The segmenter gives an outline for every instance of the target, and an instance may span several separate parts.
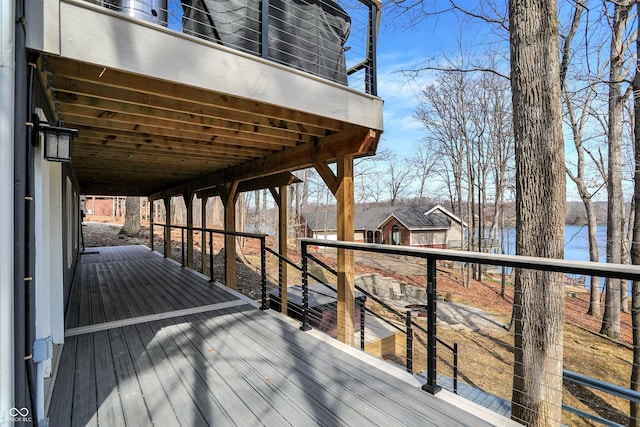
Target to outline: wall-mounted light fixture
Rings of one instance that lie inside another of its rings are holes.
[[[44,137],[44,158],[50,161],[67,162],[71,162],[73,139],[79,132],[75,129],[66,128],[59,126],[54,126],[46,122],[40,122],[35,116],[34,119],[34,125],[36,132],[34,144],[37,146],[40,139],[38,134],[42,133]]]

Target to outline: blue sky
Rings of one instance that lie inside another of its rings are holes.
[[[459,22],[459,18],[452,13],[440,15],[437,19],[429,19],[412,26],[395,21],[387,22],[383,13],[378,43],[377,56],[378,74],[378,94],[384,101],[384,124],[385,128],[379,149],[389,149],[400,157],[410,156],[414,149],[414,145],[425,136],[420,122],[414,118],[415,109],[419,102],[421,90],[431,82],[433,72],[422,72],[416,78],[408,79],[400,70],[411,70],[423,67],[431,59],[455,56],[458,51],[458,40],[473,38],[477,47],[482,48],[491,42],[491,36],[486,33],[486,29],[466,20]],[[460,35],[460,27],[465,29],[464,34]]]

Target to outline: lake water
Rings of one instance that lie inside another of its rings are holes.
[[[587,226],[569,225],[565,225],[565,259],[570,260],[574,260],[589,261],[589,252],[588,233]],[[597,227],[599,258],[600,262],[606,262],[606,226],[602,225]],[[515,254],[515,228],[507,229],[507,245],[506,252],[510,254]]]
[[[589,261],[589,252],[588,233],[587,226],[569,225],[565,225],[565,259],[570,260]],[[606,242],[607,238],[606,234],[607,228],[603,225],[597,227],[597,231],[599,258],[599,262],[606,262]],[[508,244],[507,251],[510,255],[515,253],[515,228],[507,230]],[[586,287],[590,289],[590,276],[586,280]],[[600,288],[602,289],[605,280],[601,278]]]

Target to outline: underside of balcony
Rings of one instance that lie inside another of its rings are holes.
[[[73,144],[73,165],[82,192],[86,194],[127,195],[182,194],[229,183],[261,178],[333,161],[342,156],[374,155],[382,129],[382,100],[331,81],[214,43],[133,18],[82,1],[66,0],[51,3],[59,8],[59,21],[44,23],[42,40],[32,37],[36,66],[42,81],[53,117],[46,117],[50,122],[61,120],[65,127],[77,129],[79,133]]]

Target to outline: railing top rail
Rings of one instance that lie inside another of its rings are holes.
[[[319,239],[303,238],[298,241],[304,246],[314,245],[319,246],[405,256],[474,263],[552,271],[573,274],[580,274],[632,280],[640,280],[640,266],[621,264],[589,262],[516,255],[508,255],[461,251],[448,249],[418,248],[377,244],[336,241],[330,241]]]
[[[152,225],[160,227],[169,227],[181,229],[187,229],[187,230],[211,232],[220,234],[231,235],[241,237],[263,239],[267,237],[267,234],[253,233],[232,231],[228,231],[224,230],[207,228],[197,227],[190,227],[182,225],[167,224],[154,222]]]
[[[636,403],[640,403],[640,392],[635,391],[627,388],[603,381],[575,372],[565,369],[564,368],[563,373],[564,379],[611,394]]]

